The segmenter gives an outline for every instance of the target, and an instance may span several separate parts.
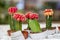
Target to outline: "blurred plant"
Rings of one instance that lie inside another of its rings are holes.
[[[29,6],[25,8],[29,11],[32,11],[38,13],[39,9],[33,6],[30,7],[31,6]]]
[[[15,21],[14,22],[14,26],[16,31],[21,30],[22,32],[22,22],[26,21],[26,19],[25,15],[24,15],[20,13],[15,13],[13,16],[13,17]]]
[[[38,14],[30,12],[27,12],[26,15],[27,20],[28,24],[28,29],[29,27],[31,31],[34,32],[41,32],[42,31],[39,24],[37,20],[38,18]]]
[[[55,11],[57,3],[58,2],[52,2],[46,1],[48,2],[44,2],[44,5],[43,3],[42,9],[54,9]]]
[[[46,29],[51,29],[52,27],[52,20],[53,10],[51,9],[46,9],[44,10],[44,14],[46,17]]]
[[[0,0],[0,24],[7,24],[8,22],[8,18],[9,16],[7,10],[10,6],[10,2],[6,2],[5,0]],[[16,4],[12,5],[11,3],[11,6],[14,6]],[[2,18],[2,15],[4,15],[4,18]]]
[[[13,16],[16,11],[17,13],[17,8],[15,7],[10,7],[8,10],[9,15],[9,19],[10,27],[12,31],[15,31],[14,21],[15,22],[12,17]]]
[[[25,15],[24,15],[21,13],[17,13],[17,11],[18,11],[16,7],[10,7],[8,10],[9,15],[11,16],[9,18],[10,22],[9,20],[11,30],[14,31],[15,31],[21,30],[22,32],[22,21],[23,23],[26,19]]]

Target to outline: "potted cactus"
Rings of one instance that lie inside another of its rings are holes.
[[[26,18],[24,14],[23,13],[19,13],[17,12],[17,8],[15,7],[11,7],[8,9],[9,15],[9,19],[10,29],[12,30],[8,30],[8,35],[11,36],[11,33],[16,33],[14,32],[21,31],[22,32],[24,37],[25,37],[25,40],[28,36],[28,32],[26,31],[22,31],[22,22],[26,21]]]
[[[52,22],[53,10],[51,9],[45,9],[44,12],[44,14],[46,18],[46,29],[52,29]]]
[[[15,22],[13,23],[15,23],[14,26],[16,31],[21,30],[22,32],[22,21],[23,23],[26,19],[25,15],[19,13],[15,13],[13,16],[13,18]]]
[[[22,21],[23,23],[26,19],[25,15],[24,15],[20,13],[16,13],[16,15],[15,13],[13,17],[15,20],[15,27],[16,31],[20,31],[19,30],[23,32],[21,33],[23,33],[23,34],[25,38],[25,40],[28,36],[28,32],[27,31],[22,31],[22,23]]]
[[[28,24],[29,36],[34,39],[40,38],[40,37],[43,38],[44,37],[45,39],[45,36],[42,37],[42,34],[43,36],[45,31],[46,31],[45,29],[43,33],[41,26],[40,28],[40,25],[38,21],[38,14],[36,13],[31,12],[27,12],[25,15],[27,19]],[[36,36],[41,36],[39,37]]]
[[[38,16],[38,14],[37,13],[27,12],[26,15],[27,20],[28,24],[28,29],[29,27],[31,31],[34,32],[42,32],[41,28],[40,27],[38,20],[37,22]]]
[[[10,27],[12,31],[15,31],[14,22],[13,18],[12,17],[14,14],[15,13],[17,12],[17,8],[15,7],[11,7],[9,8],[8,9],[9,17],[9,21]]]
[[[50,35],[51,34],[55,33],[56,29],[56,27],[52,27],[52,22],[53,10],[51,9],[45,9],[44,12],[44,14],[46,18],[46,28],[48,31],[48,35],[50,31]]]
[[[9,15],[9,19],[10,27],[12,31],[16,31],[21,30],[22,32],[22,21],[23,23],[26,19],[25,15],[22,13],[17,13],[17,8],[15,7],[11,7],[8,9]],[[18,29],[18,27],[19,27],[19,28]]]

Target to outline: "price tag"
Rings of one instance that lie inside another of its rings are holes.
[[[11,33],[11,40],[25,40],[25,39],[21,31],[16,31],[18,32]]]

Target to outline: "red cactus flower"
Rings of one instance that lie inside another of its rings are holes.
[[[15,7],[12,7],[8,8],[8,11],[10,15],[14,14],[17,10],[17,8]]]
[[[30,12],[28,12],[25,16],[27,17],[25,18],[32,19],[38,19],[38,14]]]
[[[33,13],[31,17],[32,19],[36,18],[34,19],[38,19],[38,14],[37,13]]]
[[[25,15],[21,15],[20,17],[20,21],[22,21],[22,22],[26,20],[26,19]]]
[[[25,18],[32,18],[30,17],[32,13],[33,12],[27,12],[25,16],[27,17]]]
[[[26,19],[25,15],[16,13],[17,14],[12,15],[14,16],[12,17],[18,21],[21,21],[22,22],[26,20]]]
[[[15,13],[13,16],[14,19],[18,20],[18,19],[20,15],[20,14]]]

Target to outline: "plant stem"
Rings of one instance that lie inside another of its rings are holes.
[[[9,15],[9,22],[11,30],[14,31],[13,22],[12,15]]]
[[[28,24],[28,29],[31,30],[29,26],[29,19],[27,20]]]
[[[46,29],[51,29],[52,27],[52,16],[46,16]]]
[[[17,31],[21,30],[22,32],[22,22],[16,21],[16,19],[14,23],[15,29],[15,31]]]

